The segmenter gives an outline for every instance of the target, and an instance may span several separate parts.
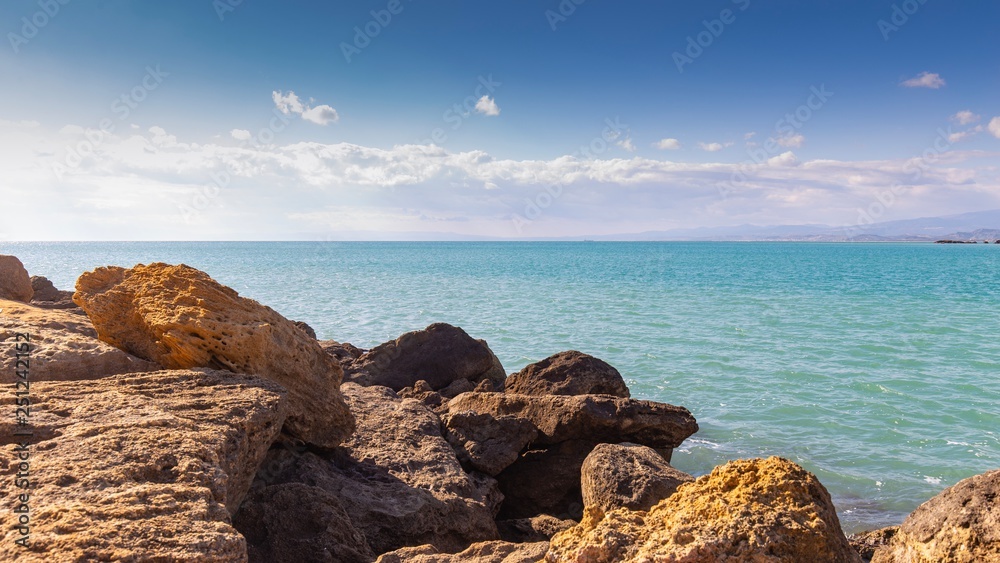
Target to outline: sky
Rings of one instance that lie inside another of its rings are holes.
[[[841,226],[1000,208],[1000,3],[993,1],[893,0],[709,0],[681,2],[582,0],[479,2],[403,0],[332,2],[242,0],[6,0],[0,4],[0,207],[0,240],[317,240],[460,237],[545,238],[741,225],[827,224]]]

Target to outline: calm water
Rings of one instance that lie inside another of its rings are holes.
[[[43,274],[67,290],[81,272],[103,264],[129,265],[154,261],[185,262],[294,319],[307,321],[323,337],[368,347],[439,320],[454,324],[489,342],[509,372],[560,350],[577,349],[603,358],[623,372],[635,396],[683,405],[696,415],[702,430],[674,454],[674,466],[699,476],[728,459],[776,454],[791,458],[817,474],[833,495],[847,532],[898,522],[917,505],[958,480],[1000,466],[1000,245],[741,243],[3,243],[0,253],[17,254],[33,274]]]

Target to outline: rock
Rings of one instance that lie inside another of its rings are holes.
[[[413,386],[404,388],[397,393],[401,398],[410,398],[415,399],[436,412],[444,407],[446,412],[446,403],[444,397],[438,392],[432,390],[429,384],[425,381],[419,379]]]
[[[570,440],[560,444],[528,450],[513,464],[496,477],[504,497],[504,502],[498,515],[499,519],[524,519],[547,513],[561,519],[579,520],[583,514],[583,502],[581,492],[581,471],[584,460],[597,444],[588,440]]]
[[[451,447],[441,435],[440,421],[434,413],[417,401],[400,398],[386,387],[363,387],[347,382],[341,387],[358,422],[357,432],[341,447],[329,452],[273,448],[253,487],[287,483],[300,483],[321,489],[337,498],[356,528],[364,534],[373,553],[380,554],[407,546],[430,544],[445,552],[459,551],[474,542],[498,539],[493,513],[497,503],[494,480],[484,476],[477,478],[464,473]]]
[[[56,305],[54,308],[72,308],[77,306],[72,301],[73,292],[58,290],[49,279],[43,276],[31,276],[30,280],[33,291],[32,303],[45,302]]]
[[[187,370],[118,375],[81,384],[73,382],[51,382],[31,387],[32,408],[30,418],[34,435],[30,452],[30,546],[17,561],[246,561],[246,541],[230,524],[230,516],[240,504],[264,454],[281,427],[288,409],[283,388],[258,377],[206,370]],[[0,473],[4,482],[13,484],[18,467],[13,455],[0,457]],[[15,441],[15,425],[6,417],[0,421],[0,434],[8,445]],[[10,486],[0,488],[3,506],[15,506],[15,496],[26,491]],[[20,533],[10,524],[4,526],[4,549],[11,550]]]
[[[349,343],[341,343],[331,340],[319,341],[319,343],[324,351],[330,355],[343,367],[349,366],[352,361],[360,357],[365,351],[356,347]]]
[[[503,520],[497,522],[498,529],[502,540],[515,543],[548,542],[555,534],[578,525],[577,521],[566,519],[561,519],[544,514],[530,518]]]
[[[829,494],[814,476],[789,460],[773,457],[768,459],[738,460],[716,468],[712,473],[680,487],[675,494],[660,502],[648,512],[619,509],[602,515],[596,510],[590,510],[581,524],[554,537],[544,561],[552,563],[675,561],[690,563],[713,563],[721,561],[848,563],[861,562],[843,534]]]
[[[893,526],[875,530],[849,535],[848,540],[853,549],[861,556],[863,562],[870,563],[875,552],[883,546],[888,545],[891,540],[899,530],[899,526]]]
[[[425,546],[405,548],[383,555],[377,559],[375,563],[534,563],[541,560],[548,548],[548,542],[524,543],[511,543],[500,541],[476,543],[460,553],[452,554],[441,554],[431,546]]]
[[[363,534],[356,529],[336,496],[320,488],[298,483],[289,483],[254,489],[247,497],[233,520],[233,526],[247,539],[249,563],[296,563],[307,561],[338,563],[370,563],[374,556]]]
[[[95,379],[117,374],[155,371],[164,369],[157,364],[140,359],[98,340],[96,332],[86,317],[62,311],[41,309],[31,304],[0,300],[0,350],[13,350],[19,334],[26,334],[30,336],[31,356],[29,360],[29,376],[31,381],[55,381]],[[11,354],[0,354],[0,383],[9,384],[17,380],[16,369],[17,356]]]
[[[208,367],[258,375],[279,383],[288,390],[289,412],[286,425],[290,432],[308,442],[324,447],[334,447],[353,432],[354,421],[339,391],[342,375],[340,366],[297,326],[271,309],[252,300],[240,297],[237,292],[218,283],[202,272],[184,265],[175,266],[157,263],[125,270],[119,267],[100,268],[82,275],[77,281],[74,301],[86,311],[102,340],[134,355],[173,369]]]
[[[888,545],[876,551],[871,563],[925,563],[945,561],[959,563],[1000,561],[1000,469],[963,480],[924,503],[906,518]]]
[[[30,302],[33,296],[33,291],[30,278],[27,271],[20,260],[14,256],[4,255],[0,255],[0,299],[16,301],[27,303]]]
[[[626,398],[630,397],[630,392],[621,375],[614,367],[595,357],[576,351],[567,351],[558,353],[541,361],[527,366],[520,371],[508,377],[505,383],[506,392],[527,395],[572,395],[603,394]]]
[[[442,389],[459,379],[466,379],[474,383],[486,380],[492,381],[496,389],[502,389],[505,375],[502,365],[483,340],[474,340],[460,328],[442,323],[429,325],[426,329],[403,334],[395,340],[381,344],[355,360],[345,370],[347,380],[366,386],[379,385],[389,387],[396,391],[411,386],[418,380],[426,380],[434,391]]]
[[[663,499],[675,493],[680,484],[695,481],[693,477],[672,467],[653,449],[636,444],[625,443],[621,444],[598,444],[586,458],[581,468],[582,499],[585,508],[595,508],[603,512],[621,508],[647,511]]]
[[[317,339],[317,335],[315,331],[311,326],[306,323],[302,321],[293,321],[293,324],[299,328],[308,336],[313,339]]]
[[[659,448],[675,448],[698,430],[697,422],[686,408],[666,404],[600,395],[558,396],[534,396],[499,393],[479,393],[473,392],[460,395],[448,403],[448,413],[469,412],[486,413],[495,417],[514,416],[530,420],[539,431],[535,445],[552,445],[571,440],[588,440],[594,443],[606,442],[611,443],[632,442]]]
[[[445,429],[445,437],[455,450],[459,460],[463,465],[480,471],[494,477],[518,459],[525,447],[534,440],[538,432],[532,423],[525,419],[512,416],[503,416],[496,418],[489,414],[470,412],[450,413],[441,419]]]
[[[439,391],[442,396],[447,399],[451,399],[460,394],[473,391],[477,389],[478,385],[467,379],[457,379],[447,386]],[[481,385],[491,385],[490,380],[484,380],[478,384]]]

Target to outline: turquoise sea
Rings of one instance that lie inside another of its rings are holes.
[[[673,465],[697,476],[732,458],[774,455],[788,457],[816,473],[833,495],[847,532],[896,523],[920,503],[963,478],[1000,466],[1000,245],[731,243],[16,243],[0,243],[0,253],[18,255],[32,274],[46,275],[65,290],[81,272],[105,264],[125,265],[158,261],[189,264],[293,319],[307,321],[322,337],[368,347],[439,320],[454,324],[489,342],[509,373],[560,350],[577,349],[607,360],[624,374],[635,396],[687,406],[697,418],[702,429],[674,454]]]

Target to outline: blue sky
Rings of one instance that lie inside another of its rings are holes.
[[[739,224],[856,223],[1000,208],[1000,44],[994,31],[1000,8],[996,2],[715,0],[704,2],[515,1],[500,3],[404,0],[341,3],[187,0],[177,2],[18,0],[0,3],[5,43],[0,50],[0,140],[4,206],[12,209],[0,231],[6,239],[220,239],[365,238],[415,232],[510,237],[572,236]]]

